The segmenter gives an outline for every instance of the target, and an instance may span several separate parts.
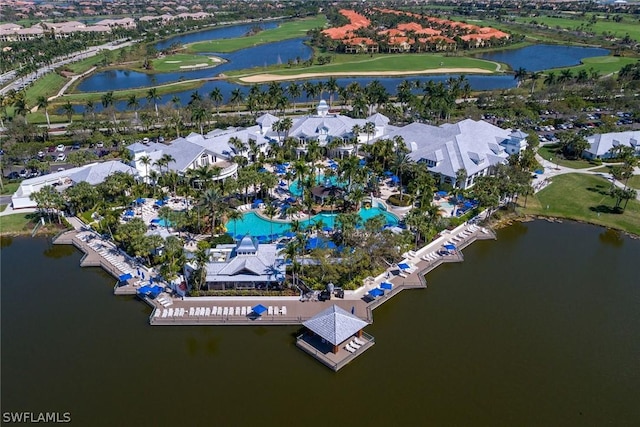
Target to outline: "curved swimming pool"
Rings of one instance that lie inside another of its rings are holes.
[[[278,222],[265,219],[252,212],[248,212],[243,215],[242,219],[238,220],[230,220],[225,225],[227,232],[233,236],[240,235],[249,235],[253,237],[276,235],[280,236],[290,231],[290,222]],[[371,208],[361,208],[358,213],[363,222],[378,215],[384,215],[387,226],[397,226],[400,220],[393,214],[378,207]],[[335,228],[335,219],[338,214],[332,214],[322,213],[300,222],[305,228],[310,224],[315,224],[322,220],[323,227]]]

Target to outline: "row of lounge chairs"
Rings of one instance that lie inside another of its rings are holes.
[[[89,241],[88,240],[87,244],[123,274],[129,273],[133,275],[134,271],[133,267],[127,262],[125,257],[114,252],[116,250],[115,248],[111,249],[104,243],[101,240],[93,239]]]
[[[359,348],[363,346],[366,342],[356,337],[344,346],[345,350],[346,350],[351,353],[355,353]]]
[[[168,297],[164,295],[163,295],[156,297],[156,301],[158,301],[162,306],[166,308],[172,305],[173,303],[173,301]]]
[[[430,262],[434,261],[441,257],[441,255],[437,252],[434,251],[422,256],[421,259],[425,261]]]
[[[192,317],[231,316],[250,316],[253,312],[251,306],[221,307],[223,306],[203,307],[175,308],[176,309],[171,308],[161,302],[165,309],[157,309],[154,313],[154,317],[160,317],[164,318],[169,317],[183,317],[187,316]],[[269,306],[267,313],[269,315],[287,315],[287,310],[286,306],[278,307]]]

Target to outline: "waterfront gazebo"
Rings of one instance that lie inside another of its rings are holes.
[[[333,345],[333,353],[337,353],[339,349],[340,344],[355,335],[362,337],[362,330],[368,323],[341,308],[336,305],[331,306],[303,323],[305,327],[328,342]]]

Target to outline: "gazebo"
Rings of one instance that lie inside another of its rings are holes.
[[[303,326],[333,345],[333,353],[338,353],[340,344],[355,335],[362,337],[362,330],[368,323],[348,312],[336,305],[332,306],[324,310],[308,320],[303,322]]]

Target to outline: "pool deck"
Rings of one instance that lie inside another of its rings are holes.
[[[325,301],[303,301],[298,297],[176,297],[164,292],[154,299],[141,297],[152,309],[149,319],[150,324],[156,326],[183,325],[217,326],[228,325],[299,325],[334,304],[369,323],[373,323],[373,310],[386,302],[405,289],[427,289],[426,275],[443,263],[461,262],[465,259],[461,251],[476,240],[495,239],[496,235],[492,230],[474,225],[464,224],[455,229],[441,233],[440,237],[418,250],[406,252],[402,261],[389,267],[384,273],[374,278],[369,276],[358,290],[344,292],[344,298],[335,298]],[[72,230],[55,237],[54,244],[72,244],[85,254],[80,262],[81,266],[102,267],[116,278],[128,273],[134,276],[123,285],[116,284],[113,291],[117,295],[136,295],[138,288],[144,284],[142,277],[138,277],[138,270],[150,278],[154,271],[138,263],[127,255],[119,252],[113,244],[89,230]],[[314,339],[298,337],[297,346],[315,357],[324,364],[336,371],[371,347],[374,342],[373,337],[367,336],[366,344],[353,353],[342,348],[336,353],[324,351],[322,346],[311,349]],[[383,295],[373,298],[368,292],[378,288],[382,282],[392,283],[392,289],[384,291]],[[263,304],[268,310],[260,316],[252,312],[252,307]],[[455,250],[446,250],[445,246],[455,245]],[[403,263],[409,265],[408,269],[399,268]]]

